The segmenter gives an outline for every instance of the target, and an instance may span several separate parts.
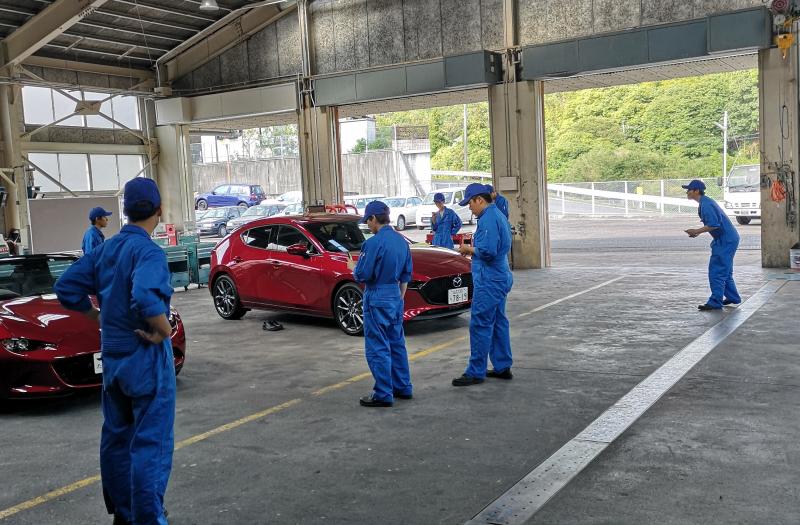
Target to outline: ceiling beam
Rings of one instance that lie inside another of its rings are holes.
[[[13,66],[21,63],[33,54],[80,20],[89,15],[100,6],[107,2],[107,0],[57,0],[45,8],[12,33],[2,41],[2,60],[3,66]]]
[[[194,70],[233,47],[242,42],[257,32],[293,11],[291,8],[282,11],[276,5],[267,5],[241,13],[238,17],[221,26],[212,33],[183,49],[179,46],[160,59],[159,62],[165,64],[167,73],[166,80],[173,81]]]
[[[143,80],[155,78],[153,71],[121,67],[57,59],[37,56],[32,56],[25,60],[24,65],[84,72],[110,75]]]
[[[208,23],[213,23],[218,19],[198,14],[192,11],[182,10],[174,8],[170,8],[148,3],[141,0],[114,0],[115,2],[139,8],[144,8],[165,13],[184,17],[202,21]]]

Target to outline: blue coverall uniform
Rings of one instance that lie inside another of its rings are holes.
[[[733,278],[733,260],[739,244],[740,237],[735,227],[717,203],[707,196],[703,195],[699,202],[699,215],[704,226],[716,228],[709,233],[713,238],[708,272],[711,295],[707,302],[709,306],[720,309],[723,305],[723,299],[727,299],[734,303],[740,303],[741,299]]]
[[[509,219],[509,204],[507,199],[498,193],[494,202],[499,211],[504,215],[507,220]]]
[[[85,233],[83,238],[82,245],[82,250],[85,255],[101,244],[106,240],[103,234],[100,229],[92,225]]]
[[[176,383],[172,347],[169,338],[156,346],[138,337],[134,330],[150,331],[145,319],[169,314],[171,294],[170,275],[165,254],[151,239],[147,232],[138,226],[125,225],[119,233],[95,250],[87,253],[65,272],[54,287],[60,302],[68,309],[86,312],[93,307],[88,296],[96,295],[101,311],[103,383],[102,404],[104,419],[101,438],[100,458],[103,490],[108,511],[134,524],[167,524],[163,509],[163,500],[171,470],[174,441],[173,430],[175,411]]]
[[[435,220],[431,222],[431,228],[434,233],[434,237],[432,241],[432,245],[451,249],[455,248],[452,238],[462,227],[462,221],[455,211],[449,208],[445,208],[443,213],[437,210]]]
[[[510,341],[509,322],[505,312],[506,298],[512,287],[513,277],[508,264],[508,254],[511,248],[511,235],[509,223],[495,204],[490,204],[478,218],[478,226],[473,238],[474,253],[472,259],[473,298],[469,331],[471,352],[469,364],[465,372],[467,376],[480,379],[485,378],[487,370],[487,357],[491,359],[494,369],[500,372],[510,368],[513,364]]]
[[[357,265],[353,272],[355,280],[366,285],[363,303],[365,350],[367,362],[375,381],[373,399],[380,401],[393,402],[394,394],[413,395],[403,329],[404,302],[400,290],[400,283],[409,283],[412,275],[412,259],[407,241],[390,226],[384,226],[373,236],[364,242]]]

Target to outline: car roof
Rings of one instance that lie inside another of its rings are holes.
[[[354,222],[358,222],[362,216],[352,214],[332,213],[321,213],[319,214],[306,214],[299,216],[273,216],[255,220],[251,222],[247,223],[248,228],[277,224],[287,224],[285,225],[297,224],[301,225],[316,223],[330,223],[341,222],[345,220]]]

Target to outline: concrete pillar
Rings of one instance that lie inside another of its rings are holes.
[[[191,157],[189,147],[189,131],[188,126],[182,125],[155,126],[155,134],[159,147],[159,152],[154,169],[155,178],[161,192],[163,213],[162,222],[175,225],[178,231],[184,231],[194,230],[194,186],[191,168]]]
[[[1,232],[6,237],[10,229],[19,228],[23,247],[31,247],[29,219],[28,214],[27,177],[25,170],[25,162],[22,156],[22,145],[20,137],[23,131],[24,125],[22,110],[22,94],[20,85],[0,85],[0,136],[3,142],[3,167],[13,169],[13,172],[3,173],[15,184],[12,188],[5,179],[0,178],[0,185],[5,186],[9,194],[4,212],[5,230]]]
[[[786,60],[782,58],[780,50],[772,49],[759,52],[760,129],[762,183],[761,188],[762,265],[767,268],[784,268],[789,266],[789,249],[800,240],[800,221],[796,207],[800,196],[800,181],[798,175],[800,164],[800,113],[798,109],[800,90],[796,79],[800,71],[798,52],[795,44]],[[767,182],[776,180],[782,165],[790,173],[795,205],[793,216],[787,217],[787,201],[774,202],[771,197],[771,188]]]
[[[489,96],[494,187],[509,200],[510,223],[517,229],[512,246],[512,262],[515,269],[543,268],[550,265],[550,254],[546,180],[543,109],[544,95],[542,83],[525,81],[505,84],[489,87]]]
[[[298,124],[301,173],[301,185],[303,193],[303,200],[307,205],[322,204],[333,204],[343,202],[343,188],[339,163],[337,130],[338,126],[337,108],[333,107],[312,107],[310,97],[304,96],[304,106],[299,113]]]

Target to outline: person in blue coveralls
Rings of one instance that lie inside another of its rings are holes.
[[[713,239],[711,243],[711,254],[708,271],[711,294],[706,303],[698,306],[700,311],[718,310],[727,305],[739,304],[741,300],[733,278],[733,263],[740,239],[738,232],[726,214],[716,202],[705,194],[706,185],[701,180],[693,180],[687,185],[682,186],[687,192],[687,198],[697,201],[699,205],[699,216],[705,227],[685,231],[691,238],[695,238],[704,233],[710,233]]]
[[[168,318],[171,294],[170,275],[164,251],[150,239],[161,217],[161,197],[155,182],[145,178],[135,178],[126,184],[124,190],[124,212],[129,222],[118,234],[80,259],[65,272],[55,285],[55,292],[63,306],[100,320],[102,339],[102,360],[103,376],[102,407],[104,419],[101,436],[100,461],[103,491],[108,512],[114,515],[114,524],[167,524],[163,502],[171,469],[174,442],[173,427],[175,414],[176,380],[170,336],[172,331]],[[100,310],[94,308],[89,296],[96,296]]]
[[[507,199],[495,191],[492,185],[487,185],[487,187],[495,205],[498,209],[505,217],[508,221],[509,217],[509,204]]]
[[[463,375],[452,381],[453,386],[469,386],[483,383],[486,376],[509,380],[513,378],[511,370],[513,362],[510,341],[509,322],[505,312],[506,298],[512,287],[513,278],[508,261],[508,255],[511,248],[511,235],[509,222],[492,201],[490,187],[474,182],[465,189],[465,197],[460,206],[469,205],[471,211],[478,220],[478,226],[473,238],[473,246],[463,245],[459,247],[460,254],[472,256],[473,297],[469,330],[471,355],[468,366]],[[491,359],[494,369],[487,372],[487,358]]]
[[[451,209],[445,207],[445,196],[441,193],[434,194],[434,202],[439,211],[433,213],[431,224],[431,229],[435,234],[431,245],[452,249],[454,248],[452,236],[458,233],[462,226],[462,222],[459,216]]]
[[[84,254],[88,253],[105,241],[105,238],[102,232],[103,228],[107,227],[108,223],[108,218],[112,213],[105,210],[101,207],[94,207],[89,214],[89,220],[91,224],[84,235],[82,243],[82,249]]]
[[[363,301],[364,330],[366,359],[375,381],[373,393],[360,399],[360,405],[367,407],[392,407],[395,398],[412,399],[412,387],[403,329],[404,297],[412,275],[412,260],[408,242],[391,227],[389,209],[383,202],[374,201],[367,204],[362,222],[366,223],[373,236],[364,241],[357,265],[351,260],[347,265],[352,269],[355,280],[366,285]]]

